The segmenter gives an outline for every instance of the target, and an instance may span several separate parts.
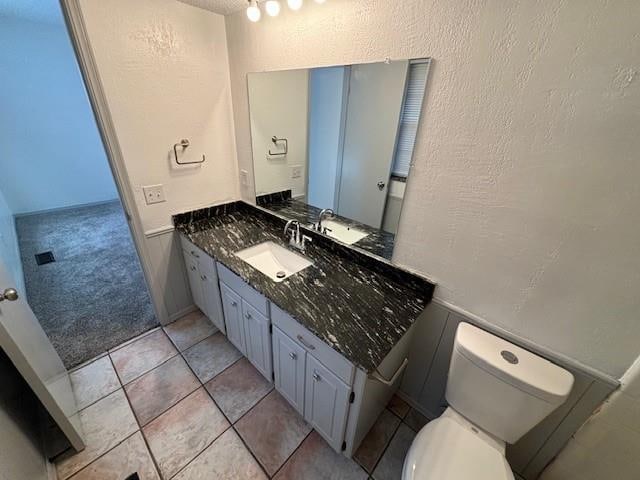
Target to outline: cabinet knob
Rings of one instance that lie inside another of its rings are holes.
[[[246,313],[245,314],[245,318],[250,319],[252,318],[251,314],[248,312]]]
[[[318,382],[322,380],[321,379],[320,375],[316,372],[314,372],[312,378],[313,376],[314,381]]]
[[[199,258],[199,255],[193,250],[190,252],[194,257]]]
[[[236,301],[232,301],[231,304],[232,307],[237,307],[237,303]]]
[[[294,352],[290,352],[289,355],[291,359],[296,360],[297,356],[298,355]]]
[[[197,270],[196,269],[196,267],[192,265],[191,267],[190,265],[190,269],[193,271]]]
[[[202,280],[207,280],[207,276],[205,275],[203,275],[202,278]]]

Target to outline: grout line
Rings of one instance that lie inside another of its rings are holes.
[[[367,472],[373,479],[373,474],[383,457],[386,452],[397,434],[400,427],[403,423],[402,419],[395,428],[394,431],[389,440],[384,447],[380,455],[372,467],[371,472]]]
[[[111,355],[109,355],[119,380],[123,387],[129,386],[129,385],[143,377],[159,367],[162,366],[178,356],[181,353],[177,352],[170,357],[146,371],[145,371],[126,383],[123,382],[113,362]]]
[[[59,480],[73,480],[74,477],[108,454],[113,450],[121,445],[139,432],[142,436],[142,432],[140,430],[136,430],[136,431],[126,437],[111,448],[107,451],[101,454],[94,459],[92,461],[64,479]],[[57,476],[57,470],[56,473]]]
[[[162,328],[161,325],[152,328],[120,344],[112,348],[107,349],[106,353],[110,354],[132,344],[141,339],[153,333],[154,333]]]
[[[284,461],[280,467],[276,470],[271,478],[274,478],[278,474],[297,452],[302,446],[303,444],[309,437],[314,431],[313,426],[309,432],[294,450]]]
[[[216,401],[208,390],[203,382],[196,376],[204,389],[204,390],[227,421],[237,437],[238,437],[246,449],[256,462],[256,463],[262,470],[265,474],[267,478],[271,478],[259,460],[237,430],[234,425],[224,411]],[[215,378],[230,368],[244,358],[246,358],[243,354],[238,359],[206,382],[208,383]],[[236,421],[236,423],[250,411],[268,395],[274,390],[272,389],[259,400],[246,412]],[[180,351],[180,354],[194,374],[195,376],[195,373]],[[202,452],[195,456],[187,465],[197,458]],[[206,447],[209,448],[210,445]]]
[[[124,389],[124,384],[123,386],[121,382],[123,393],[128,404],[132,415],[133,415],[135,421],[138,426],[138,430],[140,433],[147,449],[147,452],[151,458],[157,473],[160,478],[163,478],[156,460],[150,448],[141,426],[136,415],[126,392]],[[115,364],[113,364],[113,361],[109,355],[109,357],[115,371]]]

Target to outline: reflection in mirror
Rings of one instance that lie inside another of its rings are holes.
[[[258,204],[292,218],[342,242],[391,259],[424,96],[430,59],[419,59],[376,63],[248,74],[248,87],[256,196]]]

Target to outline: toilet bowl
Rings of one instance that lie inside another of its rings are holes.
[[[515,442],[565,401],[570,393],[574,380],[571,373],[536,355],[474,326],[463,322],[459,324],[456,334],[445,395],[449,406],[442,416],[424,426],[415,438],[405,459],[402,480],[513,480],[514,476],[505,457],[506,444]]]

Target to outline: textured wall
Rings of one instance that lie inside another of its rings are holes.
[[[640,312],[640,161],[640,44],[639,40],[640,4],[637,0],[595,1],[560,0],[530,1],[467,0],[451,1],[340,0],[319,5],[307,1],[301,11],[250,23],[242,12],[226,18],[239,166],[251,170],[251,159],[246,82],[246,72],[411,57],[433,57],[424,116],[417,140],[414,166],[408,183],[395,260],[430,275],[439,283],[436,296],[508,330],[618,378],[639,354]],[[244,198],[252,198],[252,186],[241,191]]]
[[[117,0],[103,1],[81,0],[82,12],[121,148],[130,182],[136,194],[136,202],[146,231],[171,225],[170,214],[238,198],[238,180],[233,132],[229,71],[224,20],[222,16],[172,0]],[[187,137],[192,142],[181,161],[199,160],[204,152],[208,158],[203,165],[177,167],[173,159],[172,145]],[[141,187],[163,183],[167,202],[147,206]]]
[[[67,33],[60,12],[47,23],[35,22],[12,16],[0,16],[0,105],[0,186],[13,213],[18,214],[109,200],[117,198],[116,189]]]

